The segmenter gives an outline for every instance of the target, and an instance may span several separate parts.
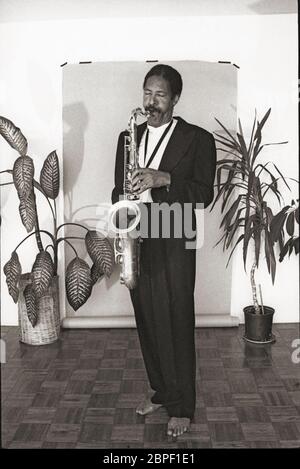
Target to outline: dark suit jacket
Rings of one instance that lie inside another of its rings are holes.
[[[202,128],[188,123],[179,117],[175,117],[178,121],[176,126],[169,140],[159,166],[159,170],[171,173],[171,184],[168,192],[166,187],[154,188],[150,191],[154,202],[166,202],[170,204],[176,202],[183,203],[187,202],[194,203],[203,203],[205,208],[212,202],[214,195],[213,186],[216,167],[216,153],[215,142],[212,134]],[[119,137],[117,149],[115,169],[115,186],[112,193],[112,203],[118,202],[120,196],[123,192],[123,182],[124,154],[123,150],[124,138],[126,132],[122,132]],[[137,127],[138,145],[146,128],[146,122]]]

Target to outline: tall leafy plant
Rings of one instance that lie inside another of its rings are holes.
[[[67,243],[73,251],[75,256],[67,266],[65,274],[66,291],[69,304],[76,310],[84,304],[91,294],[93,286],[103,275],[110,276],[114,263],[114,256],[112,248],[107,238],[101,233],[95,230],[90,230],[80,223],[65,223],[58,226],[57,219],[56,199],[59,193],[60,181],[59,163],[56,151],[51,152],[46,158],[42,167],[38,182],[34,177],[35,170],[33,159],[27,155],[28,142],[19,128],[14,125],[9,119],[0,116],[0,133],[12,148],[18,152],[19,156],[15,161],[13,168],[0,171],[0,174],[8,174],[13,180],[0,184],[1,186],[14,185],[19,199],[19,213],[23,224],[29,234],[19,243],[12,253],[10,258],[4,266],[4,271],[9,293],[16,304],[19,294],[19,282],[22,270],[17,251],[24,242],[31,236],[35,236],[38,252],[35,258],[31,272],[32,283],[26,286],[24,293],[28,317],[33,327],[37,324],[39,313],[39,301],[49,288],[52,278],[57,274],[59,245],[63,242]],[[40,228],[36,195],[36,191],[40,192],[47,200],[53,219],[53,228],[52,232]],[[77,252],[70,239],[83,239],[92,262],[92,267],[83,259],[79,257]],[[85,233],[85,236],[59,236],[64,225],[74,225]],[[50,242],[45,246],[41,236],[45,234]]]
[[[286,179],[292,178],[285,178],[275,163],[269,161],[263,164],[260,160],[261,153],[265,146],[284,144],[288,142],[268,143],[262,143],[262,131],[272,109],[269,109],[260,122],[255,115],[249,142],[245,139],[240,119],[238,121],[238,132],[234,136],[217,118],[216,120],[223,130],[223,134],[215,132],[216,140],[221,146],[218,150],[225,153],[225,157],[217,162],[216,182],[216,196],[211,208],[213,209],[218,200],[222,201],[220,213],[224,214],[220,226],[224,232],[217,245],[223,241],[223,250],[231,249],[226,268],[238,244],[243,243],[243,260],[245,271],[249,246],[254,247],[251,271],[251,280],[253,303],[256,315],[262,312],[257,299],[257,288],[255,280],[255,273],[262,255],[266,262],[268,270],[274,283],[276,272],[275,242],[279,242],[280,250],[284,245],[284,235],[281,229],[276,239],[272,236],[270,227],[274,216],[272,209],[268,205],[267,198],[271,195],[276,198],[280,206],[283,199],[278,183],[280,179],[290,189]]]

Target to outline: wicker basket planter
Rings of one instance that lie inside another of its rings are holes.
[[[28,318],[23,292],[26,286],[31,283],[31,273],[21,275],[19,283],[20,294],[18,303],[19,337],[21,342],[32,345],[42,345],[49,344],[56,341],[59,337],[60,331],[59,289],[58,276],[56,276],[52,279],[51,284],[47,292],[39,301],[39,316],[38,321],[35,327],[33,327]]]

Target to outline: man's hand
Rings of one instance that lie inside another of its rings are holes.
[[[148,189],[170,185],[171,181],[171,177],[169,173],[149,168],[142,168],[138,170],[135,170],[132,174],[132,188],[135,194],[139,194],[143,192]]]

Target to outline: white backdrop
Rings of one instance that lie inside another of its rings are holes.
[[[111,192],[114,185],[114,171],[116,147],[119,133],[126,128],[131,110],[142,104],[142,85],[144,77],[153,64],[142,62],[101,62],[91,64],[69,65],[63,66],[63,104],[64,138],[63,153],[65,209],[65,221],[87,224],[93,230],[99,222],[99,204],[110,202]],[[183,90],[179,103],[175,106],[174,115],[179,115],[189,122],[199,125],[212,132],[218,128],[214,117],[218,118],[229,128],[235,128],[236,118],[237,71],[233,65],[194,61],[167,62],[181,73],[183,80]],[[213,249],[221,234],[219,230],[220,214],[218,208],[211,213],[206,209],[200,221],[200,231],[204,223],[204,243],[202,248],[197,251],[197,270],[195,294],[195,307],[196,315],[218,315],[230,317],[231,287],[231,265],[225,270],[225,262],[219,262],[223,257],[221,244]],[[134,316],[127,288],[119,285],[119,269],[116,269],[111,279],[102,281],[94,287],[92,295],[84,306],[75,312],[67,303],[67,316],[89,316],[104,317]],[[70,240],[84,256],[84,245],[82,241]],[[65,258],[67,264],[74,256],[72,250],[66,245]],[[70,225],[66,230],[66,235],[71,235],[79,231]]]
[[[265,156],[266,160],[270,157],[286,175],[293,176],[298,172],[298,29],[297,14],[282,15],[206,16],[161,18],[100,18],[85,20],[39,21],[25,21],[0,23],[0,53],[1,59],[0,92],[1,114],[13,120],[29,139],[29,154],[34,157],[38,173],[45,156],[55,148],[62,159],[62,70],[60,65],[66,62],[75,63],[86,60],[99,61],[144,61],[148,59],[217,61],[228,60],[239,65],[238,78],[237,112],[244,123],[246,133],[250,133],[255,107],[260,115],[272,106],[272,113],[264,136],[268,142],[286,140],[290,143],[284,147],[270,147]],[[299,274],[298,259],[294,256],[278,265],[274,287],[265,269],[261,269],[260,280],[263,286],[265,303],[272,305],[276,310],[274,322],[296,322],[299,318]],[[18,199],[9,186],[1,190],[2,215],[1,238],[1,324],[13,325],[17,323],[17,308],[7,293],[2,267],[19,241],[26,233],[17,216]],[[237,251],[233,261],[230,313],[243,319],[242,307],[252,301],[248,275],[244,273],[241,254]],[[12,167],[16,154],[0,139],[1,167]],[[33,243],[28,243],[21,255],[24,270],[31,268]],[[62,308],[64,299],[64,285],[61,281]],[[46,208],[41,221],[45,223],[48,219]],[[63,199],[59,205],[61,220],[63,213]]]

